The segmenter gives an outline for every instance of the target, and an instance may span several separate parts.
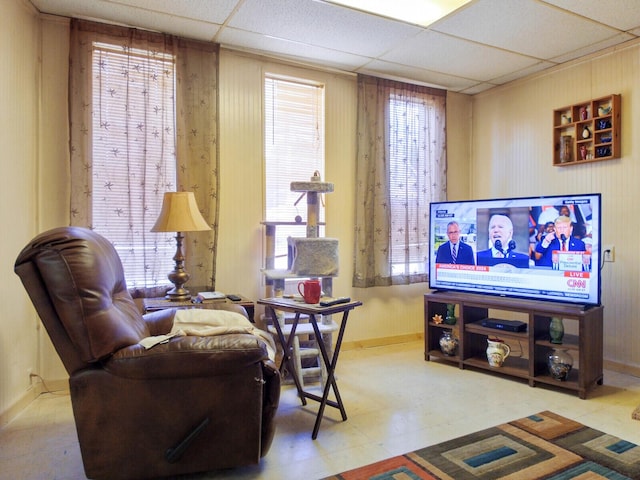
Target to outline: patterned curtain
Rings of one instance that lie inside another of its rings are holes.
[[[357,152],[356,163],[356,240],[353,287],[384,286],[427,282],[429,237],[429,202],[446,199],[446,91],[360,75],[358,80]]]
[[[218,45],[187,40],[172,36],[73,19],[71,26],[69,89],[71,196],[71,224],[92,228],[113,241],[126,267],[138,263],[134,280],[127,275],[128,286],[148,296],[162,295],[169,285],[167,278],[175,248],[175,233],[159,234],[150,232],[159,213],[165,191],[194,191],[202,215],[213,228],[211,232],[185,233],[185,268],[191,274],[190,285],[215,288],[218,211],[217,83],[218,71]],[[151,97],[160,82],[167,82],[169,76],[172,83],[165,86],[171,94]],[[99,71],[95,75],[92,60],[96,45],[100,45]],[[175,70],[175,86],[167,68],[169,61]],[[107,160],[98,166],[98,148]],[[118,55],[109,56],[109,47]]]
[[[217,44],[196,42],[179,39],[177,51],[177,112],[176,117],[177,129],[178,181],[180,191],[193,191],[203,216],[212,227],[212,232],[185,233],[186,269],[191,275],[190,286],[205,286],[210,290],[215,290],[219,207],[218,104],[218,68],[219,48]]]

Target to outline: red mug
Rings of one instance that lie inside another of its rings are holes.
[[[316,304],[319,302],[321,294],[321,286],[319,280],[306,280],[306,281],[298,283],[298,290],[300,294],[304,299],[305,303],[312,304]]]

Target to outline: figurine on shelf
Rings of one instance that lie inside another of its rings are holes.
[[[581,120],[587,120],[588,118],[588,111],[586,107],[580,107],[580,109],[579,111]]]
[[[608,114],[611,112],[611,108],[610,106],[606,107],[602,105],[598,107],[598,114],[599,116],[603,116]]]
[[[442,315],[438,314],[437,314],[433,316],[432,319],[435,324],[440,324],[443,322],[443,318]]]
[[[584,126],[582,133],[582,137],[583,139],[587,139],[590,138],[591,134],[591,132],[588,127],[589,126]]]
[[[579,151],[580,149],[580,156],[582,160],[586,160],[587,158],[587,149],[586,145],[581,145]]]

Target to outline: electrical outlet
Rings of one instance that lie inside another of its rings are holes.
[[[614,245],[604,245],[603,248],[603,253],[604,261],[607,262],[614,262],[615,260],[615,249]]]
[[[28,367],[27,372],[29,380],[30,385],[32,382],[33,376],[34,378],[33,369]]]

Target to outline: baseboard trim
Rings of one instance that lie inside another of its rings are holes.
[[[32,386],[12,405],[7,409],[0,414],[0,428],[5,426],[32,402],[39,394],[38,389],[34,386]]]
[[[358,341],[343,342],[342,346],[342,350],[354,350],[375,347],[399,344],[412,342],[422,340],[424,339],[424,333],[413,333],[415,334],[410,334],[388,337],[382,337]]]
[[[30,386],[16,402],[7,409],[0,413],[0,429],[6,425],[17,416],[32,402],[40,395],[44,393],[50,393],[69,394],[69,384],[68,379],[61,379],[47,382],[46,385],[40,381]]]
[[[617,373],[626,374],[636,377],[640,377],[640,367],[627,365],[617,362],[606,360],[603,361],[603,366],[605,370],[609,370]]]

